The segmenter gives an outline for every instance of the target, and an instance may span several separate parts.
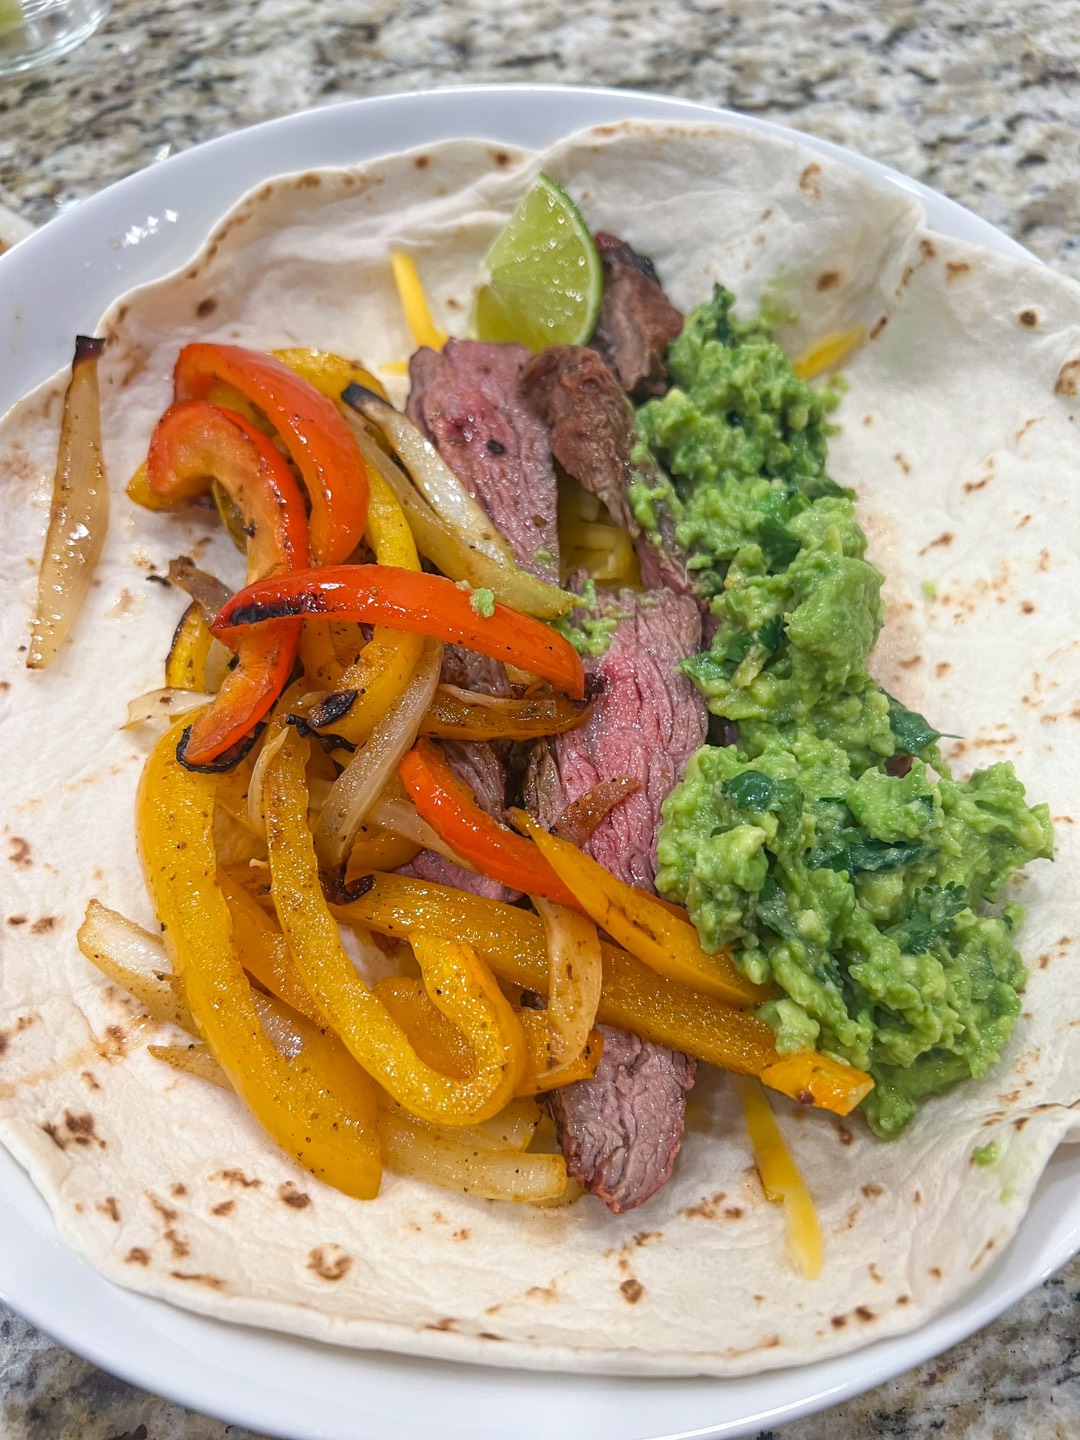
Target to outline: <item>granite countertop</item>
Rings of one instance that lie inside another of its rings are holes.
[[[317,6],[313,0],[260,0],[226,6],[216,0],[120,0],[107,24],[83,48],[39,71],[0,81],[0,205],[37,224],[114,180],[208,138],[294,110],[369,94],[455,83],[555,81],[641,88],[729,106],[851,145],[943,190],[1011,234],[1058,269],[1080,279],[1080,185],[1076,184],[1080,114],[1080,33],[1072,0],[960,0],[789,0],[780,8],[749,0],[683,0],[658,12],[651,0],[552,0],[542,9],[509,0],[378,0]],[[785,1427],[783,1440],[853,1440],[857,1437],[1060,1440],[1080,1433],[1080,1259],[983,1332],[930,1364],[830,1413]],[[0,1307],[0,1434],[18,1440],[252,1440],[248,1432],[185,1411],[102,1374]],[[0,241],[18,228],[0,211]]]

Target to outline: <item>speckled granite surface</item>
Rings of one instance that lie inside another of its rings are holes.
[[[551,0],[543,7],[514,0],[389,0],[328,5],[309,0],[261,0],[229,5],[211,0],[119,0],[109,23],[83,49],[41,71],[0,82],[0,203],[39,223],[113,180],[207,138],[304,107],[367,94],[459,82],[540,80],[638,87],[728,105],[850,144],[948,192],[1069,274],[1080,278],[1080,32],[1075,1],[920,0],[788,0],[781,8],[749,0],[680,0],[659,8],[650,0]],[[958,1440],[1069,1440],[1080,1435],[1080,1265],[1078,1260],[983,1333],[927,1366],[833,1412],[784,1428],[784,1440],[853,1440],[880,1436]],[[183,1411],[97,1371],[0,1308],[0,1435],[12,1440],[249,1440],[250,1433]]]

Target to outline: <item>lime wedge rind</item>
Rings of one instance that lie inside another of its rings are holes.
[[[475,317],[479,339],[494,341],[517,341],[536,351],[556,344],[582,344],[592,336],[603,292],[603,272],[593,237],[573,201],[550,176],[541,173],[489,250],[485,263],[490,280],[477,297]]]

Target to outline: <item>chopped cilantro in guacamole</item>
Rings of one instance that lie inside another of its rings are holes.
[[[954,780],[935,746],[940,733],[877,686],[865,665],[882,624],[881,574],[865,559],[866,539],[854,516],[853,500],[826,475],[828,416],[835,397],[800,380],[763,320],[741,321],[732,314],[732,296],[717,286],[713,299],[693,312],[668,355],[672,389],[637,412],[642,442],[671,477],[650,489],[640,482],[631,498],[639,523],[655,529],[655,502],[669,505],[700,592],[709,599],[716,626],[709,648],[683,666],[716,714],[738,726],[735,745],[701,748],[665,804],[658,849],[658,889],[688,907],[707,950],[730,946],[743,973],[782,992],[761,1009],[783,1052],[816,1047],[870,1071],[876,1084],[862,1107],[875,1133],[892,1138],[910,1122],[919,1100],[986,1071],[998,1058],[1018,1016],[1025,971],[1013,939],[1023,912],[1016,904],[992,905],[999,890],[1020,866],[1053,850],[1048,807],[1029,807],[1010,763],[997,764],[964,780]]]

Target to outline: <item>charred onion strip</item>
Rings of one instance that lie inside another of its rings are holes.
[[[580,847],[586,843],[611,811],[624,801],[641,790],[641,782],[629,777],[618,777],[600,782],[567,806],[560,815],[554,826],[554,833],[560,838]]]
[[[421,724],[420,733],[428,738],[472,741],[496,739],[527,740],[563,733],[584,723],[592,710],[559,696],[539,695],[520,699],[476,693],[443,684],[438,687],[432,704]]]
[[[101,449],[100,404],[97,365],[106,341],[78,335],[70,379],[65,396],[49,520],[39,574],[37,600],[27,661],[28,669],[42,669],[49,663],[71,630],[86,595],[105,540],[108,522],[108,483]]]
[[[474,609],[470,595],[444,577],[385,566],[364,564],[298,571],[255,583],[234,595],[214,619],[213,632],[223,639],[233,628],[296,616],[321,615],[376,624],[462,645],[484,655],[516,665],[548,681],[573,699],[582,700],[585,683],[581,660],[569,642],[542,623],[497,603],[487,618]]]

